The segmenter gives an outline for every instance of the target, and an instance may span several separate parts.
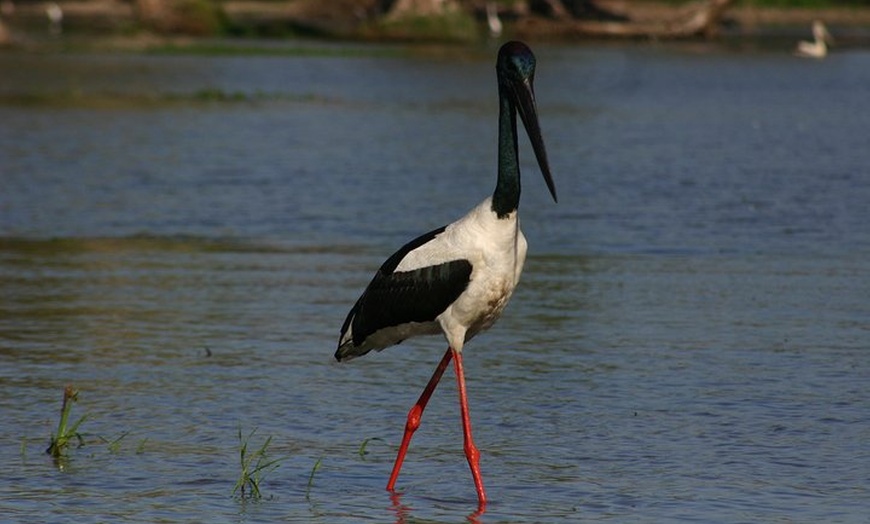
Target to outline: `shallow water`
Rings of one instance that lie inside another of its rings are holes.
[[[422,339],[340,366],[331,357],[343,317],[382,260],[409,238],[459,217],[493,189],[496,106],[492,48],[471,50],[349,47],[286,55],[229,57],[112,54],[0,55],[0,463],[0,512],[6,521],[276,521],[461,522],[476,510],[476,500],[463,455],[454,382],[445,376],[417,432],[394,497],[384,490],[407,412],[444,350],[441,338]],[[867,396],[870,304],[869,113],[862,110],[870,93],[870,52],[846,51],[819,62],[794,59],[785,52],[658,46],[538,47],[537,97],[560,203],[552,204],[524,142],[523,226],[531,247],[522,283],[500,323],[467,345],[466,367],[474,428],[490,503],[482,522],[602,521],[865,522],[870,506],[870,401]],[[240,429],[257,445],[271,436],[270,455],[282,461],[263,481],[261,502],[235,499]],[[89,414],[81,428],[86,443],[58,466],[45,453],[66,383],[81,390],[72,415]]]

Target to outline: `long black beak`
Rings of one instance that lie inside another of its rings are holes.
[[[511,91],[514,96],[514,103],[529,137],[538,163],[547,186],[555,202],[558,202],[555,186],[551,175],[544,144],[539,125],[533,87],[530,79],[513,84]]]

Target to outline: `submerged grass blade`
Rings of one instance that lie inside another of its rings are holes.
[[[378,437],[371,437],[363,440],[359,448],[358,453],[361,458],[364,458],[368,454],[367,447],[370,442],[375,441],[379,441],[383,442],[384,440]]]
[[[98,437],[107,447],[110,453],[117,453],[120,449],[122,441],[130,434],[130,430],[124,431],[117,437],[110,440],[102,436]]]
[[[308,501],[310,498],[310,491],[313,485],[315,473],[319,470],[322,464],[322,457],[320,457],[315,463],[310,473],[306,489],[306,493],[305,497]]]

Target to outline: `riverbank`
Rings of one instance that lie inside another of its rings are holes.
[[[3,0],[0,21],[0,44],[24,46],[51,43],[68,36],[86,36],[110,45],[151,47],[167,40],[179,41],[179,34],[188,37],[225,36],[284,38],[297,37],[373,41],[468,42],[488,38],[487,20],[479,12],[469,15],[454,13],[447,17],[423,17],[402,21],[378,19],[371,10],[352,9],[358,2],[337,0],[333,2],[231,0],[217,4],[216,10],[195,12],[173,26],[155,29],[142,23],[142,14],[134,3],[117,0],[75,0],[56,3],[62,10],[62,20],[51,22],[47,7],[54,3],[33,2],[18,4]],[[861,46],[870,45],[870,7],[787,8],[737,4],[726,6],[709,27],[692,33],[644,32],[647,27],[672,28],[693,16],[704,3],[639,2],[624,0],[599,0],[595,3],[609,12],[629,18],[632,26],[640,29],[614,34],[590,31],[592,24],[574,19],[540,16],[532,13],[521,16],[511,12],[503,17],[504,36],[537,41],[574,41],[605,37],[651,38],[745,37],[754,38],[808,36],[811,21],[822,20],[849,45]],[[626,28],[626,23],[598,23],[597,28]]]

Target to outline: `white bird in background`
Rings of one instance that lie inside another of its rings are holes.
[[[51,2],[46,7],[46,14],[49,20],[51,34],[56,35],[62,33],[62,23],[64,15],[61,7],[55,2]]]
[[[833,38],[825,26],[820,20],[815,20],[812,25],[812,30],[814,37],[814,42],[800,41],[795,50],[795,55],[800,57],[823,58],[827,55],[827,44],[833,44]]]
[[[491,37],[498,38],[502,34],[503,28],[502,23],[498,16],[498,10],[496,4],[493,2],[487,2],[486,8],[487,21]]]
[[[556,194],[538,121],[533,85],[536,62],[531,50],[522,42],[504,43],[499,52],[496,67],[499,99],[497,183],[494,193],[463,217],[449,225],[436,229],[411,241],[386,260],[349,313],[342,327],[335,359],[344,361],[387,348],[415,336],[443,333],[449,346],[419,399],[409,412],[403,439],[386,489],[393,490],[413,433],[419,425],[424,408],[452,358],[457,378],[466,454],[482,511],[486,502],[479,466],[479,453],[472,438],[463,367],[462,351],[466,342],[495,322],[506,306],[520,277],[527,250],[527,242],[519,226],[518,209],[521,191],[518,152],[517,115],[524,125],[547,187],[555,200]]]

